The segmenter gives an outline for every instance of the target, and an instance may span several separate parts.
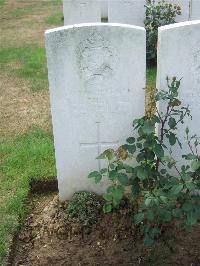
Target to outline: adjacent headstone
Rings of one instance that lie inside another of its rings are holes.
[[[115,1],[111,0],[111,1],[108,0],[108,21],[112,23],[122,23],[140,26],[144,26],[145,12],[145,8],[146,0],[119,0]]]
[[[176,18],[176,22],[181,22],[188,21],[190,18],[190,0],[169,0],[166,2],[171,2],[171,3],[179,5],[181,8],[181,15],[178,15]]]
[[[126,138],[132,134],[132,123],[133,119],[144,115],[144,95],[146,64],[145,51],[146,40],[145,39],[145,29],[140,27],[115,24],[105,24],[98,23],[94,24],[84,24],[53,29],[46,32],[46,45],[48,64],[48,72],[50,88],[51,105],[55,150],[60,199],[63,200],[70,198],[75,191],[86,190],[101,193],[105,190],[105,181],[102,182],[100,186],[95,185],[93,181],[87,178],[88,174],[91,170],[99,169],[103,166],[101,162],[95,159],[100,153],[109,148],[116,148],[124,142]]]
[[[64,25],[70,25],[82,23],[99,22],[101,22],[101,9],[102,11],[101,5],[101,1],[97,0],[63,0],[63,5],[64,21]]]
[[[191,20],[199,20],[200,18],[200,0],[191,0]]]
[[[198,21],[194,21],[175,24],[159,28],[158,35],[158,63],[157,84],[157,88],[167,90],[166,81],[167,76],[172,78],[174,76],[181,80],[180,97],[181,102],[185,106],[189,105],[190,110],[193,117],[192,122],[188,117],[185,124],[178,126],[178,136],[183,146],[182,151],[177,144],[173,150],[175,159],[181,164],[182,161],[181,154],[185,154],[189,151],[186,144],[185,135],[186,137],[185,130],[186,126],[188,126],[192,134],[197,134],[200,138],[200,121],[199,117],[200,113],[200,20]],[[160,103],[160,111],[164,111],[165,105]]]

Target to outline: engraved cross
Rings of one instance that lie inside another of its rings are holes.
[[[104,148],[106,148],[108,146],[114,146],[118,144],[119,142],[120,141],[108,142],[101,142],[100,131],[100,122],[96,122],[97,128],[97,141],[92,143],[80,143],[81,148],[82,147],[87,147],[85,148],[92,147],[97,147],[97,155],[98,157],[101,153],[102,146]],[[100,172],[101,169],[101,160],[98,160],[98,166]]]

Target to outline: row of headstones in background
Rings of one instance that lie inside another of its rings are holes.
[[[119,23],[135,25],[140,26],[144,26],[145,12],[145,8],[146,0],[63,0],[64,25],[69,25],[83,23],[100,22]],[[176,17],[177,22],[200,19],[200,0],[167,0],[167,2],[180,5],[182,11],[182,15]],[[156,0],[157,2],[160,0]]]
[[[46,31],[46,46],[47,52],[53,128],[60,199],[64,200],[70,198],[75,191],[86,190],[102,193],[105,188],[104,182],[97,186],[93,181],[87,178],[88,173],[92,170],[104,167],[103,163],[94,159],[107,148],[115,148],[125,142],[127,136],[132,135],[132,121],[144,114],[144,94],[146,67],[145,62],[146,51],[145,46],[145,28],[120,24],[100,24],[93,24],[70,26]],[[172,76],[183,77],[181,85],[180,97],[184,104],[190,104],[194,121],[186,123],[192,132],[200,135],[200,124],[199,119],[200,111],[200,21],[174,24],[159,29],[158,56],[158,89],[166,89],[166,76]],[[184,142],[182,126],[178,128],[180,138]],[[180,148],[176,145],[176,159],[180,159]],[[187,149],[184,144],[183,150]],[[160,106],[161,111],[164,106]]]
[[[145,10],[144,6],[147,0],[119,0],[115,1],[105,0],[63,0],[64,25],[69,25],[83,23],[99,22],[120,23],[135,25],[142,26],[145,14]]]

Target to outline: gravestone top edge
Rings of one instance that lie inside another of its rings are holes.
[[[188,21],[176,23],[168,25],[162,26],[158,28],[158,31],[161,32],[165,30],[175,29],[178,28],[187,26],[196,25],[200,24],[200,20],[194,20],[192,21]]]
[[[55,28],[46,30],[45,33],[45,35],[61,31],[65,30],[81,28],[93,27],[97,27],[101,28],[105,27],[109,27],[128,28],[138,30],[146,32],[145,28],[140,26],[131,25],[127,24],[115,23],[82,23],[80,24],[76,24],[65,26]]]

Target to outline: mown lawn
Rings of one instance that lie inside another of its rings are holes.
[[[44,45],[44,31],[48,28],[63,24],[62,17],[62,0],[30,0],[0,0],[0,32],[0,121],[1,119],[0,128],[0,265],[4,265],[10,242],[14,233],[18,230],[26,217],[28,212],[26,205],[27,196],[29,191],[30,179],[46,179],[56,175],[52,130],[51,128],[46,60]]]
[[[1,193],[0,202],[0,217],[4,218],[0,222],[0,262],[5,257],[8,247],[9,241],[12,235],[23,221],[26,216],[27,212],[25,205],[26,200],[29,189],[29,182],[31,178],[37,179],[46,178],[51,176],[55,176],[55,164],[53,143],[52,138],[52,134],[44,131],[38,128],[33,128],[25,134],[12,139],[1,139],[0,146],[1,161],[0,170],[0,189]]]
[[[40,179],[45,179],[56,175],[53,141],[50,117],[48,86],[46,61],[44,45],[44,31],[49,28],[55,27],[63,24],[62,11],[62,0],[45,0],[41,1],[37,0],[0,0],[0,7],[2,11],[0,15],[0,28],[1,32],[0,37],[0,118],[1,121],[0,126],[0,265],[4,264],[10,242],[13,234],[18,229],[23,222],[27,214],[26,201],[29,190],[29,185],[31,178]],[[149,85],[153,86],[155,82],[155,77],[156,69],[147,71],[147,80]]]

